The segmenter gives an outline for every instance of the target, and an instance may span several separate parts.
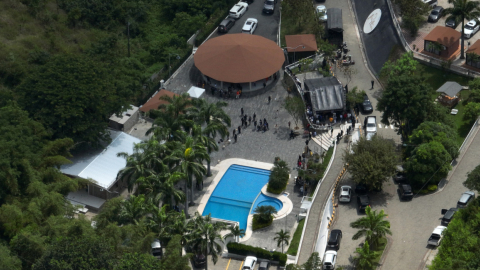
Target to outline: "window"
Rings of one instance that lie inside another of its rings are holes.
[[[466,60],[466,64],[475,68],[480,68],[480,56],[474,53],[467,53]]]
[[[437,55],[440,55],[442,50],[446,50],[446,47],[442,45],[437,42],[427,41],[425,41],[425,50],[428,52],[433,53]]]

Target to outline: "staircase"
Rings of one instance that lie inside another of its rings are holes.
[[[330,130],[324,131],[319,134],[317,134],[317,136],[312,138],[314,142],[318,144],[320,146],[326,151],[327,151],[336,139],[338,134],[343,130],[343,135],[347,135],[346,134],[347,129],[351,126],[351,123],[347,123],[345,124],[341,124],[340,127],[337,127],[333,129],[333,135],[330,134],[332,134]],[[360,126],[357,123],[356,127]]]

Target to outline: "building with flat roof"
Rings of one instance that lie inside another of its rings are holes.
[[[128,109],[124,112],[123,112],[121,116],[116,116],[118,115],[114,114],[109,118],[109,127],[117,130],[124,131],[128,131],[138,122],[139,118],[139,108],[135,106],[131,105],[129,106],[132,107]]]

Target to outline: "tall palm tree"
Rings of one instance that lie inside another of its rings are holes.
[[[151,207],[149,203],[143,194],[138,196],[131,195],[129,199],[124,201],[121,208],[119,214],[123,224],[134,224],[141,220],[140,219],[144,217]]]
[[[173,207],[175,205],[179,202],[183,202],[185,198],[185,195],[183,191],[179,190],[174,185],[181,180],[186,178],[185,174],[181,172],[172,172],[174,173],[155,174],[145,177],[141,177],[137,180],[138,186],[138,190],[140,194],[145,194],[149,198],[153,199],[155,205],[158,205],[161,201],[165,204],[169,204]]]
[[[213,222],[210,215],[203,217],[196,211],[195,216],[191,221],[192,225],[194,229],[192,233],[194,236],[192,242],[192,246],[197,250],[201,252],[207,257],[210,254],[215,265],[218,260],[218,256],[222,251],[222,245],[220,245],[224,243],[224,240],[220,234],[220,231],[226,229],[226,224],[219,222]],[[208,258],[206,261],[205,269],[208,270]],[[220,242],[221,244],[217,243]]]
[[[182,133],[181,131],[185,130],[190,129],[194,122],[190,119],[188,119],[186,115],[182,114],[178,116],[175,116],[175,112],[170,112],[161,112],[157,118],[155,119],[151,128],[147,130],[146,135],[148,135],[153,132],[154,136],[155,134],[159,140],[164,140],[168,141],[181,139]]]
[[[350,226],[360,230],[351,238],[354,240],[358,239],[363,236],[366,236],[366,240],[376,246],[379,239],[387,234],[391,235],[392,233],[390,229],[390,221],[384,220],[387,216],[382,209],[377,215],[377,211],[372,211],[369,205],[365,210],[366,216],[359,219],[351,223]]]
[[[356,263],[358,268],[362,270],[371,270],[375,268],[374,261],[378,255],[378,253],[379,252],[370,250],[370,247],[368,241],[365,241],[363,247],[355,249],[357,254],[358,252],[358,256],[355,257]]]
[[[188,192],[187,192],[189,185],[192,186],[192,181],[193,177],[200,179],[206,174],[206,169],[201,162],[204,160],[208,160],[209,158],[204,145],[197,141],[193,137],[187,136],[184,142],[172,142],[168,145],[172,150],[172,154],[166,159],[171,162],[178,164],[173,169],[180,171],[186,175],[185,188],[186,199],[185,202],[185,214],[188,219]],[[191,203],[193,203],[193,198],[191,198]]]
[[[194,107],[188,108],[188,113],[193,119],[197,123],[201,125],[206,124],[206,127],[202,131],[203,134],[211,138],[215,142],[215,139],[218,133],[223,140],[228,134],[228,129],[231,125],[231,120],[229,116],[225,112],[222,108],[227,107],[228,103],[221,101],[214,103],[209,103],[204,99],[198,99],[193,102]],[[210,147],[212,146],[206,143],[207,150],[209,154],[213,151],[218,151],[218,147],[215,143],[215,147]],[[207,176],[211,176],[210,161],[207,161]]]
[[[167,104],[161,104],[158,108],[159,110],[168,112],[172,113],[175,118],[182,114],[186,113],[188,108],[192,105],[192,100],[189,95],[188,93],[184,93],[180,95],[175,95],[171,97],[169,96],[163,96],[159,98],[169,103]]]
[[[480,16],[479,6],[479,2],[475,1],[463,0],[451,0],[447,1],[451,4],[453,3],[453,8],[448,8],[444,11],[446,15],[450,15],[447,20],[451,18],[461,22],[461,59],[465,59],[464,50],[464,23],[465,19],[470,20],[474,19],[477,20]]]
[[[245,231],[244,229],[240,229],[238,225],[234,226],[230,226],[229,228],[230,232],[224,236],[224,240],[225,239],[229,237],[233,237],[236,243],[237,241],[238,243],[238,238],[241,237],[243,237],[245,235]]]
[[[272,206],[266,205],[263,206],[257,206],[254,211],[255,212],[254,216],[257,216],[259,222],[262,223],[267,223],[271,221],[273,217],[273,214],[277,213],[276,209]]]
[[[281,231],[277,232],[275,238],[273,239],[277,241],[277,247],[282,246],[282,254],[284,251],[284,243],[287,245],[289,245],[289,241],[290,237],[289,233],[285,231],[282,229]]]
[[[192,129],[192,135],[195,139],[206,147],[208,155],[213,151],[218,151],[218,145],[214,138],[216,137],[212,136],[211,137],[210,129],[214,129],[213,125],[217,125],[218,124],[212,122],[208,124],[207,125],[207,126],[202,129],[199,125],[194,125]],[[212,175],[210,169],[210,159],[211,158],[207,159],[207,171],[206,176],[210,176]],[[227,132],[229,131],[224,130]]]

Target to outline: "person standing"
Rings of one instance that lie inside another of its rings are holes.
[[[275,133],[277,133],[278,128],[278,124],[275,124]]]
[[[255,119],[254,123],[254,127],[256,130],[257,125],[257,121]]]
[[[234,141],[236,144],[237,140],[237,134],[234,134]]]
[[[244,110],[242,106],[241,110],[241,114],[243,117],[244,113]]]
[[[264,81],[263,86],[264,89],[266,87],[266,83]]]
[[[330,127],[331,137],[333,136],[333,126]]]
[[[268,96],[268,104],[270,104],[271,100],[271,96]]]
[[[375,88],[374,87],[374,80],[372,80],[371,83],[371,89]]]
[[[289,120],[288,124],[289,130],[291,127],[291,122]]]
[[[252,119],[251,116],[249,116],[248,121],[248,125],[250,125]]]
[[[254,112],[253,117],[253,121],[256,121],[256,114]]]
[[[238,126],[238,134],[241,134],[241,126]]]

